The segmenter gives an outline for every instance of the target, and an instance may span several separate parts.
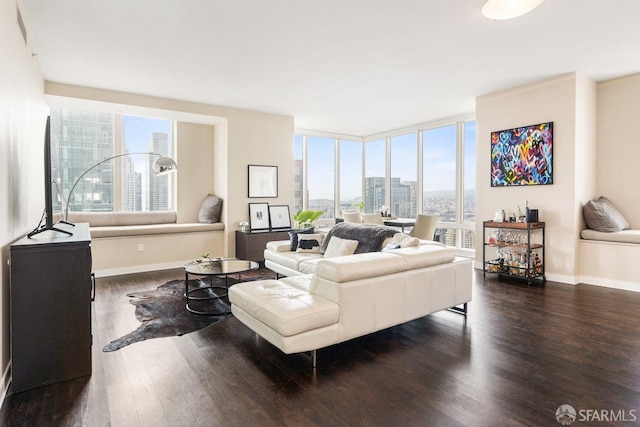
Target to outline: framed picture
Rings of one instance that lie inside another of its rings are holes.
[[[269,205],[269,215],[270,219],[271,229],[290,229],[291,227],[290,213],[288,205]]]
[[[249,203],[249,216],[250,228],[252,231],[257,230],[269,230],[269,218],[268,203]]]
[[[253,198],[278,197],[278,170],[277,166],[252,165],[248,165],[248,198]]]
[[[553,122],[548,122],[528,126],[498,131],[491,133],[491,187],[534,185],[544,185],[553,184]]]

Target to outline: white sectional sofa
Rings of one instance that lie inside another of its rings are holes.
[[[290,277],[241,283],[232,286],[229,291],[232,312],[239,320],[286,354],[311,351],[315,365],[315,350],[394,326],[447,308],[457,308],[466,315],[466,304],[472,297],[472,259],[456,257],[453,250],[439,243],[422,241],[419,246],[403,248],[382,252],[372,252],[328,258],[318,254],[302,254],[284,250],[289,241],[270,243],[265,251],[266,266],[279,273]]]

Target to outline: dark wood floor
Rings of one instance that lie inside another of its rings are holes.
[[[0,416],[1,425],[152,426],[283,426],[496,426],[501,425],[555,426],[555,410],[564,403],[575,408],[635,412],[640,420],[640,294],[584,285],[572,286],[548,282],[545,287],[529,287],[477,276],[468,318],[446,311],[319,351],[318,367],[314,373],[307,356],[285,355],[232,318],[186,336],[156,339],[134,344],[112,353],[102,353],[101,346],[138,327],[126,292],[153,288],[171,279],[182,278],[182,270],[99,279],[94,312],[93,376],[11,395],[6,398]],[[576,423],[572,425],[613,425],[617,423]]]

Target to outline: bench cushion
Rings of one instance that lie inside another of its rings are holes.
[[[211,224],[197,223],[187,223],[181,224],[173,223],[169,224],[135,225],[109,226],[90,227],[90,231],[92,238],[120,237],[133,236],[152,235],[201,232],[220,231],[224,230],[224,224],[220,223]]]
[[[229,298],[230,302],[283,336],[288,337],[308,331],[337,323],[339,316],[339,308],[337,304],[325,298],[311,294],[305,291],[274,280],[259,280],[261,281],[246,282],[233,285],[229,290]]]
[[[640,244],[640,229],[630,229],[617,232],[601,232],[594,230],[586,229],[581,231],[581,235],[582,239],[621,243],[629,243]]]
[[[90,227],[117,226],[150,225],[153,224],[165,224],[176,223],[177,219],[177,215],[175,211],[154,211],[150,212],[69,212],[69,221],[73,223],[89,223]]]

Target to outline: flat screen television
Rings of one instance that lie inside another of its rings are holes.
[[[52,177],[51,154],[51,141],[50,120],[50,116],[47,116],[44,140],[44,180],[45,202],[45,209],[39,225],[34,230],[28,234],[29,238],[44,231],[51,230],[69,235],[73,235],[69,231],[60,229],[55,227],[53,222]]]

